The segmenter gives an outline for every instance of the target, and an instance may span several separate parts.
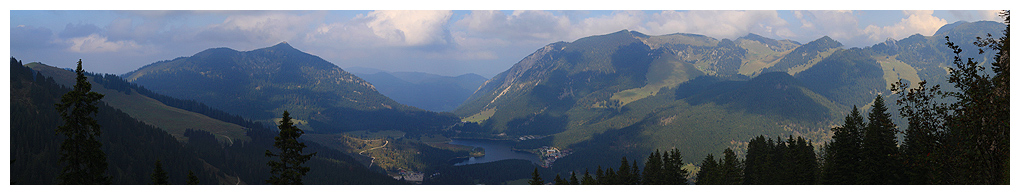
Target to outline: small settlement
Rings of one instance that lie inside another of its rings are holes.
[[[541,164],[540,164],[543,168],[547,168],[551,167],[554,162],[558,159],[564,157],[572,153],[570,149],[561,150],[555,147],[547,146],[543,146],[537,149],[536,153],[540,154]]]

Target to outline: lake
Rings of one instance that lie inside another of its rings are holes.
[[[540,162],[540,158],[536,155],[531,153],[514,151],[510,149],[513,141],[476,139],[454,139],[448,144],[462,145],[466,146],[479,147],[483,148],[485,155],[481,157],[472,157],[454,164],[456,166],[492,162],[509,159],[519,159],[528,160],[536,164]]]

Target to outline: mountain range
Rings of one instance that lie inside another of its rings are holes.
[[[788,40],[775,40],[752,34],[732,40],[689,34],[650,36],[634,31],[624,30],[609,34],[582,38],[572,42],[557,42],[542,47],[505,71],[492,78],[454,112],[467,121],[478,122],[482,129],[495,138],[513,138],[530,134],[545,138],[519,142],[520,149],[547,146],[573,149],[575,153],[556,162],[560,172],[578,171],[600,164],[615,164],[620,156],[639,160],[652,151],[679,148],[685,155],[697,158],[728,148],[742,148],[753,136],[764,135],[768,137],[803,136],[820,145],[831,137],[829,128],[838,124],[853,106],[867,108],[876,95],[883,95],[887,105],[895,105],[888,87],[898,80],[914,83],[925,80],[945,84],[946,68],[952,65],[952,52],[945,46],[945,36],[955,43],[971,43],[977,37],[1003,29],[1004,24],[993,22],[959,22],[944,26],[933,36],[914,35],[900,40],[891,40],[864,48],[844,48],[842,44],[826,36],[804,44]],[[964,54],[984,63],[990,54]]]
[[[438,144],[449,137],[519,140],[514,147],[522,150],[551,146],[574,151],[554,163],[552,172],[565,173],[618,163],[621,156],[641,160],[653,151],[680,148],[688,163],[730,147],[740,152],[752,137],[802,136],[811,140],[817,148],[831,136],[830,129],[855,106],[865,110],[874,96],[883,95],[887,105],[893,105],[896,98],[887,87],[897,81],[916,83],[922,80],[946,86],[947,69],[952,63],[952,51],[945,47],[945,37],[956,43],[972,43],[977,36],[999,32],[1005,24],[993,22],[959,22],[943,26],[932,36],[915,35],[862,48],[848,48],[827,36],[805,43],[788,40],[776,40],[753,34],[730,40],[683,33],[653,36],[627,30],[548,44],[489,80],[473,74],[450,77],[421,73],[362,70],[351,73],[327,61],[283,43],[250,51],[213,47],[190,56],[152,63],[122,75],[89,74],[95,91],[107,94],[101,112],[113,135],[106,135],[104,146],[118,172],[115,183],[134,184],[141,182],[155,157],[145,155],[146,151],[171,150],[181,160],[170,171],[203,170],[201,178],[209,184],[258,183],[266,176],[264,150],[271,147],[274,125],[284,110],[290,112],[298,127],[304,130],[311,150],[321,153],[309,163],[316,169],[307,176],[318,184],[387,184],[400,183],[378,172],[445,170],[468,176],[467,168],[441,165],[446,158],[468,153],[462,149]],[[51,127],[57,119],[51,105],[73,78],[72,72],[36,63],[23,64],[12,59],[12,117],[12,148],[13,170],[22,183],[45,184],[53,178],[30,176],[41,172],[51,172],[56,149]],[[505,167],[526,168],[519,161],[470,166],[470,170]],[[967,53],[963,55],[985,63],[992,55]],[[382,148],[363,156],[369,145]],[[975,47],[962,44],[966,51],[977,51]],[[338,170],[347,170],[348,175],[336,176]]]
[[[437,112],[451,111],[455,109],[462,103],[488,79],[476,74],[465,74],[457,76],[445,76],[420,72],[387,72],[377,69],[358,67],[351,67],[346,70],[374,85],[378,91],[384,95],[398,102],[406,105]]]

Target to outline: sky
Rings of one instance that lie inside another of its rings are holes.
[[[679,33],[701,34],[718,39],[733,39],[752,33],[775,39],[790,39],[804,44],[827,35],[849,47],[869,46],[887,39],[901,39],[914,34],[930,36],[941,26],[958,21],[1001,20],[994,11],[964,11],[880,10],[862,11],[714,10],[649,10],[657,7],[638,7],[641,11],[582,10],[560,11],[546,9],[489,11],[480,9],[465,10],[452,6],[457,11],[437,10],[379,10],[307,11],[302,10],[246,11],[190,10],[186,7],[172,7],[178,11],[88,10],[45,10],[43,6],[10,11],[10,55],[25,62],[41,62],[52,66],[73,68],[78,59],[82,59],[87,71],[116,74],[123,74],[154,62],[189,56],[209,48],[225,47],[241,51],[248,51],[285,42],[300,50],[320,57],[343,68],[366,67],[389,71],[413,71],[452,76],[473,73],[489,78],[505,70],[542,46],[559,41],[570,41],[589,36],[606,34],[626,29],[652,35]]]

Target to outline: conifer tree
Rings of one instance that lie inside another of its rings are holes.
[[[198,185],[199,183],[199,179],[196,175],[195,176],[193,171],[189,170],[187,177],[187,184],[190,185]]]
[[[104,95],[91,91],[91,85],[85,76],[81,60],[78,60],[76,71],[76,82],[72,90],[61,96],[61,103],[55,105],[63,120],[63,124],[56,129],[57,133],[65,134],[66,138],[59,148],[61,156],[59,160],[64,166],[58,178],[60,184],[77,185],[111,184],[111,180],[106,173],[108,165],[105,153],[101,149],[102,144],[98,140],[101,134],[100,125],[92,116],[99,112],[97,105]]]
[[[154,166],[155,166],[153,173],[151,175],[152,184],[155,185],[168,185],[168,176],[167,172],[163,170],[160,160],[157,160]]]
[[[894,158],[898,156],[898,151],[896,137],[896,125],[892,122],[890,114],[888,114],[881,95],[875,98],[870,114],[869,112],[868,123],[865,129],[862,148],[862,156],[861,160],[863,179],[863,184],[898,184],[897,182],[901,180],[898,177],[900,170],[897,166],[900,162]]]
[[[865,125],[862,116],[855,105],[850,113],[846,118],[843,126],[832,128],[833,134],[832,141],[826,151],[831,158],[826,160],[825,170],[823,170],[823,184],[836,185],[849,185],[860,184],[860,180],[858,174],[860,167],[862,138],[861,134]]]
[[[554,181],[554,184],[557,185],[567,185],[570,183],[564,179],[561,178],[559,174],[556,174]]]
[[[801,185],[806,185],[815,184],[817,180],[818,165],[813,146],[808,140],[798,136],[795,144],[789,144],[791,153],[793,172],[792,180],[790,184]]]
[[[302,150],[307,146],[297,139],[305,132],[294,126],[288,111],[284,111],[283,116],[278,127],[280,131],[279,135],[275,138],[274,146],[282,152],[275,154],[268,150],[264,153],[268,157],[279,157],[279,161],[270,161],[268,164],[271,168],[272,175],[266,182],[270,184],[283,185],[299,185],[303,184],[301,178],[311,169],[300,165],[307,161],[317,153],[303,155]]]
[[[663,177],[662,164],[662,156],[659,150],[654,151],[656,152],[650,154],[645,163],[644,173],[642,173],[643,179],[645,185],[659,185],[664,184],[660,182]]]
[[[719,181],[719,176],[720,176],[718,168],[719,167],[718,163],[711,154],[708,154],[702,162],[701,165],[700,171],[698,171],[697,176],[696,185],[716,185],[720,184]]]
[[[596,185],[598,184],[596,180],[590,175],[588,170],[586,168],[585,173],[581,180],[581,184],[584,185]]]
[[[641,171],[637,163],[637,159],[632,162],[630,177],[631,178],[627,181],[628,185],[640,185],[642,181],[641,180]]]
[[[631,185],[630,181],[632,176],[630,170],[631,172],[630,164],[626,157],[622,157],[620,166],[616,173],[617,176],[615,180],[616,180],[616,184],[623,185]]]
[[[772,155],[772,146],[766,142],[765,136],[761,135],[752,139],[748,143],[748,148],[745,157],[745,161],[744,174],[745,178],[743,184],[752,185],[756,185],[769,184],[770,181],[773,181],[770,174],[766,174],[769,170],[774,168],[771,165],[770,153]]]
[[[577,175],[573,172],[571,172],[571,176],[569,182],[570,185],[580,185],[580,183],[576,176]]]
[[[606,178],[604,183],[602,179],[599,179],[600,182],[603,182],[603,185],[621,185],[620,178],[618,174],[611,168],[607,168],[605,172],[605,176]]]
[[[724,156],[723,160],[720,164],[722,169],[721,173],[722,173],[720,184],[727,185],[736,185],[741,183],[742,177],[742,167],[741,162],[737,158],[734,151],[727,147],[724,151]]]
[[[606,178],[602,168],[600,164],[597,168],[596,174],[596,178],[595,178],[597,186],[598,185],[607,185],[606,181],[609,181]]]
[[[664,153],[663,157],[663,179],[660,180],[668,185],[688,185],[687,178],[690,173],[687,169],[683,168],[684,164],[680,150],[674,147],[672,150]]]
[[[544,185],[545,183],[543,179],[541,177],[538,172],[538,168],[536,167],[533,172],[532,174],[532,178],[529,182],[530,185]]]

